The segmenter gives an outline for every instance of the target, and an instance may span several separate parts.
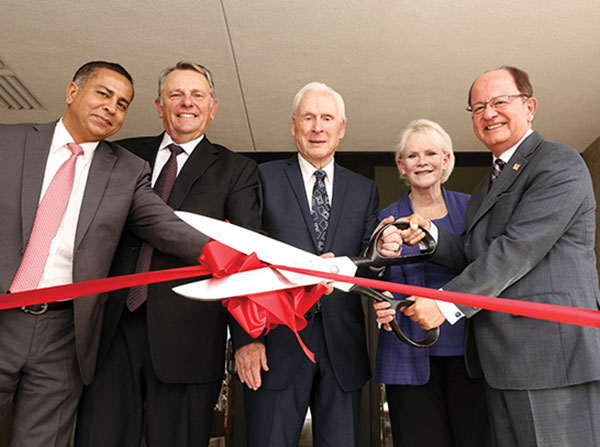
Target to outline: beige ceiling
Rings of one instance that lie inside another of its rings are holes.
[[[185,58],[206,65],[213,71],[220,108],[208,132],[210,138],[237,151],[289,151],[295,149],[289,132],[292,97],[303,84],[317,79],[338,90],[346,100],[348,127],[340,151],[384,151],[392,149],[399,130],[413,119],[424,117],[438,121],[451,133],[457,151],[479,151],[484,150],[472,134],[469,115],[465,111],[467,89],[474,78],[483,71],[504,64],[519,66],[529,72],[540,105],[534,127],[547,138],[570,144],[581,151],[600,136],[600,0],[483,1],[479,0],[320,0],[287,1],[283,0],[102,0],[0,0],[0,60],[35,94],[45,111],[16,111],[0,108],[0,122],[48,121],[63,114],[65,87],[77,67],[89,60],[100,59],[121,62],[135,79],[136,95],[125,125],[116,137],[156,134],[163,130],[153,105],[158,73],[165,67]]]

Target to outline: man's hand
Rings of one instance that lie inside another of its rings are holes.
[[[445,317],[440,310],[435,300],[419,297],[412,296],[407,299],[415,301],[413,305],[401,309],[403,313],[413,321],[419,324],[422,329],[427,330],[433,329],[440,326],[445,321]]]
[[[393,226],[386,229],[378,240],[376,249],[382,256],[389,257],[394,257],[399,255],[401,249],[402,241],[400,230]],[[394,222],[394,216],[389,216],[381,221],[374,231],[372,236],[375,234],[384,226]]]
[[[323,280],[319,283],[327,288],[327,290],[323,293],[327,296],[331,294],[334,290],[333,283],[333,281],[329,280]],[[330,252],[328,252],[320,255],[321,258],[333,258],[335,257],[334,253]]]
[[[262,385],[261,376],[261,369],[265,371],[269,370],[267,362],[266,350],[265,345],[261,342],[253,342],[238,349],[235,353],[235,358],[238,374],[241,382],[246,384],[251,389],[256,391]]]
[[[387,331],[393,331],[389,323],[394,319],[396,314],[395,310],[391,308],[390,302],[379,302],[373,301],[373,307],[377,315],[377,321],[382,324],[382,327]],[[387,291],[382,293],[392,299],[393,295]]]
[[[418,244],[425,236],[425,234],[419,227],[425,228],[428,232],[431,227],[431,222],[428,220],[417,214],[414,214],[406,218],[399,219],[399,221],[410,222],[410,228],[399,232],[401,238],[403,242],[409,246],[413,246]]]

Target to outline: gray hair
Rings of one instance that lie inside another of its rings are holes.
[[[165,68],[161,73],[159,77],[158,88],[158,98],[162,105],[161,95],[164,84],[169,74],[176,70],[190,70],[195,71],[203,75],[206,79],[208,83],[211,97],[211,106],[213,105],[216,99],[216,95],[214,87],[214,83],[212,75],[209,69],[201,65],[192,62],[180,61],[174,66]]]
[[[293,99],[293,104],[292,117],[295,118],[300,103],[305,95],[310,92],[325,92],[329,93],[333,96],[337,106],[341,121],[346,121],[345,110],[345,106],[344,101],[341,95],[330,87],[323,83],[319,82],[310,82],[300,89]]]
[[[395,156],[396,164],[405,155],[406,143],[409,137],[416,134],[426,136],[441,150],[443,154],[450,154],[448,165],[444,170],[441,177],[441,183],[445,183],[448,179],[454,168],[455,162],[455,157],[453,151],[452,141],[449,135],[438,123],[425,119],[421,119],[410,122],[408,125],[399,135],[399,141],[396,147]],[[406,176],[400,173],[400,178],[406,179]]]

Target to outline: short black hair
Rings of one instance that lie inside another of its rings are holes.
[[[72,81],[76,83],[81,88],[83,88],[88,79],[100,69],[105,68],[118,73],[125,77],[133,86],[133,80],[131,76],[124,67],[117,63],[104,61],[91,61],[81,66],[76,72]]]

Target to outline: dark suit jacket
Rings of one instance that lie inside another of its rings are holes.
[[[178,253],[191,263],[199,254],[208,239],[177,218],[169,207],[156,196],[150,186],[150,173],[147,163],[115,144],[101,141],[97,147],[91,164],[76,231],[73,265],[73,281],[77,282],[101,278],[107,275],[123,229],[126,225],[133,231],[164,251]],[[0,125],[0,219],[2,255],[0,259],[0,292],[7,291],[19,266],[30,235],[39,200],[47,158],[56,122],[41,124]],[[103,294],[74,300],[74,319],[76,346],[81,375],[85,385],[90,383],[95,370],[102,317],[107,296]]]
[[[181,280],[161,283],[149,286],[147,306],[147,329],[152,362],[158,378],[166,383],[194,383],[220,380],[223,374],[226,336],[226,311],[220,302],[202,302],[183,298],[170,290],[176,285],[190,280]],[[205,137],[196,147],[178,175],[167,203],[174,209],[187,211],[220,219],[228,219],[233,223],[254,229],[259,229],[257,193],[258,183],[258,173],[256,163],[219,145],[214,145]],[[106,307],[99,358],[99,368],[110,346],[121,315],[124,309],[128,289],[112,292]],[[126,233],[120,244],[110,273],[114,275],[127,274],[134,271],[138,251],[141,241],[130,233]],[[153,165],[163,134],[155,137],[145,137],[122,140],[117,142]],[[151,270],[174,268],[190,264],[184,259],[155,250],[152,259]]]
[[[316,239],[312,229],[313,223],[297,157],[295,154],[291,159],[264,163],[259,166],[260,178],[260,203],[263,228],[269,236],[307,251],[317,253]],[[360,389],[370,376],[363,311],[360,297],[335,291],[331,296],[322,297],[322,314],[327,348],[338,382],[345,391]],[[374,182],[335,164],[332,206],[325,248],[325,252],[330,251],[340,256],[358,256],[368,243],[371,234],[376,225],[376,215],[378,204],[378,192]],[[279,326],[260,339],[265,343],[270,372],[262,373],[263,387],[267,389],[282,389],[288,385],[304,354],[292,332],[287,327]],[[234,345],[236,349],[254,340],[236,326],[232,331]],[[300,334],[303,340],[307,341],[312,327],[310,319],[309,324]]]
[[[595,220],[595,202],[590,175],[582,158],[573,148],[545,140],[535,131],[521,144],[489,191],[487,177],[475,188],[466,213],[466,233],[460,238],[441,230],[437,251],[432,260],[456,267],[465,267],[463,273],[447,284],[443,289],[529,301],[564,305],[598,310],[600,300],[594,250]],[[539,389],[561,387],[600,379],[600,330],[469,308],[464,311],[471,319],[474,338],[467,339],[467,345],[475,342],[486,379],[491,386],[501,389]],[[473,368],[472,356],[467,348],[469,365]]]

